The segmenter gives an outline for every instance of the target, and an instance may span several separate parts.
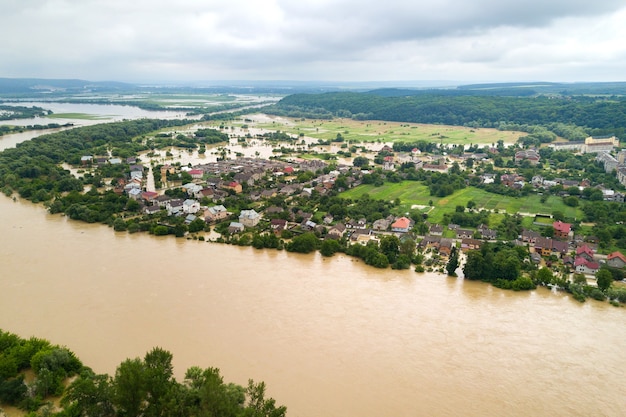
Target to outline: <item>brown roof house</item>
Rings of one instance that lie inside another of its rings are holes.
[[[617,268],[624,268],[626,265],[626,258],[621,252],[617,251],[612,253],[607,256],[607,264],[612,267]]]

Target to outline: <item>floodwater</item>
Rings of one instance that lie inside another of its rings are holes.
[[[24,337],[37,336],[68,347],[97,372],[114,374],[117,365],[127,358],[141,357],[156,345],[173,352],[176,376],[180,381],[189,366],[219,367],[226,380],[245,385],[250,378],[268,383],[268,394],[287,407],[289,416],[305,417],[456,416],[625,416],[624,385],[626,378],[626,310],[590,300],[582,305],[568,296],[543,289],[521,293],[500,290],[485,284],[433,274],[374,269],[341,254],[332,258],[239,247],[168,237],[118,233],[104,226],[70,221],[63,216],[47,214],[43,207],[0,195],[0,328]]]
[[[626,414],[623,392],[626,344],[626,310],[591,301],[581,305],[565,295],[541,289],[527,293],[501,291],[485,284],[410,271],[376,270],[343,255],[324,260],[318,255],[300,255],[166,237],[118,233],[104,226],[69,221],[65,217],[47,214],[42,207],[0,196],[0,328],[27,337],[35,335],[69,347],[95,371],[113,374],[117,365],[126,358],[141,357],[152,347],[160,346],[172,352],[179,381],[189,366],[219,367],[227,381],[245,384],[248,378],[267,382],[270,395],[288,407],[290,416],[531,416],[621,416]]]

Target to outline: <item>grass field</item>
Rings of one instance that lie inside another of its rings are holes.
[[[107,119],[107,116],[97,115],[82,113],[54,113],[46,116],[47,118],[56,119],[70,119],[91,120],[100,120]]]
[[[508,144],[516,142],[519,137],[528,134],[521,132],[500,131],[496,129],[480,128],[471,128],[458,126],[438,125],[377,121],[358,121],[350,119],[317,120],[313,119],[274,118],[271,122],[265,118],[261,121],[254,123],[255,127],[278,130],[298,135],[301,133],[310,137],[326,140],[336,139],[338,132],[348,141],[361,142],[411,142],[422,140],[447,144],[467,145],[472,144],[495,144],[499,139]]]
[[[515,198],[489,193],[480,189],[470,187],[457,191],[451,195],[441,198],[431,196],[427,187],[418,182],[406,181],[399,183],[391,184],[387,183],[379,188],[372,185],[362,185],[341,194],[342,197],[357,199],[366,193],[372,198],[390,201],[400,198],[400,213],[406,213],[415,210],[414,206],[428,206],[431,201],[433,207],[429,214],[430,222],[441,222],[445,213],[454,212],[457,206],[466,207],[469,201],[474,201],[477,209],[484,209],[494,212],[489,219],[492,226],[499,223],[502,217],[502,213],[514,214],[516,213],[533,215],[527,223],[530,228],[534,214],[550,214],[555,211],[559,211],[569,218],[581,218],[583,213],[580,209],[567,206],[563,203],[561,198],[550,196],[545,203],[541,203],[539,196],[533,195],[521,198]]]

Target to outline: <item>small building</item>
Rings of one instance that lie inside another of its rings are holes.
[[[443,233],[443,226],[442,226],[438,224],[434,224],[429,227],[429,234],[437,236],[441,236]]]
[[[205,213],[205,221],[210,222],[217,221],[228,217],[228,213],[226,209],[223,205],[217,205],[208,208]]]
[[[557,221],[553,223],[554,235],[554,237],[558,239],[568,239],[571,231],[571,224],[562,222],[561,221]]]
[[[260,219],[260,214],[253,209],[248,210],[241,210],[239,217],[239,222],[243,224],[246,227],[255,227],[259,223]]]
[[[344,236],[344,234],[346,230],[346,226],[342,223],[338,223],[332,227],[328,230],[328,236],[331,237],[339,239]]]
[[[233,234],[242,232],[245,228],[243,224],[239,222],[231,222],[228,229],[228,233]]]
[[[596,262],[591,262],[581,257],[576,259],[574,264],[576,272],[581,273],[588,275],[595,275],[599,268],[599,264]]]
[[[619,268],[624,268],[626,265],[626,258],[621,252],[617,251],[612,253],[607,256],[607,263],[610,267]]]
[[[196,200],[192,199],[188,199],[183,202],[183,212],[187,214],[194,214],[199,212],[200,208],[200,203]]]
[[[405,233],[409,231],[411,227],[411,220],[404,216],[397,219],[391,224],[391,228],[393,232]]]

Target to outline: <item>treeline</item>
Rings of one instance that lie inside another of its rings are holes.
[[[80,416],[116,417],[139,416],[152,417],[165,416],[282,417],[286,415],[286,407],[277,405],[274,399],[266,397],[266,387],[263,382],[257,383],[250,379],[246,387],[231,383],[225,383],[218,368],[188,368],[183,382],[179,382],[173,377],[172,353],[157,347],[147,353],[144,358],[127,359],[118,366],[114,376],[94,373],[90,368],[84,366],[70,350],[37,338],[23,339],[13,334],[0,330],[0,404],[11,405],[31,412],[29,416],[75,417]],[[53,398],[61,397],[59,412],[50,403]],[[28,369],[34,373],[34,380],[26,381],[24,374]]]
[[[71,123],[66,123],[62,125],[58,123],[48,123],[50,124],[42,125],[38,124],[34,125],[18,126],[12,126],[4,125],[0,126],[0,137],[6,134],[19,133],[26,131],[33,130],[42,130],[59,128],[64,127],[71,127],[74,125]]]
[[[59,164],[66,163],[79,166],[82,155],[111,155],[123,158],[134,156],[139,152],[148,149],[148,145],[140,140],[133,141],[133,139],[163,128],[187,124],[186,120],[158,120],[142,119],[140,120],[94,125],[45,135],[19,144],[14,148],[7,149],[0,153],[0,188],[7,194],[16,191],[24,198],[37,202],[49,200],[58,194],[68,191],[82,191],[84,182],[73,177],[68,171],[61,168]]]
[[[6,120],[19,119],[39,117],[43,117],[51,113],[51,111],[44,109],[40,107],[34,106],[29,107],[23,106],[0,105],[0,120]]]
[[[591,135],[614,134],[622,137],[626,131],[626,99],[622,97],[609,99],[578,96],[563,98],[540,97],[458,96],[450,96],[435,92],[427,95],[407,96],[383,96],[365,93],[336,92],[320,94],[295,94],[284,98],[272,108],[264,110],[268,113],[276,113],[301,111],[304,117],[313,117],[308,113],[341,117],[352,117],[357,119],[366,114],[368,119],[404,122],[423,123],[498,128],[501,123],[509,123],[546,126],[554,123],[584,127]]]

